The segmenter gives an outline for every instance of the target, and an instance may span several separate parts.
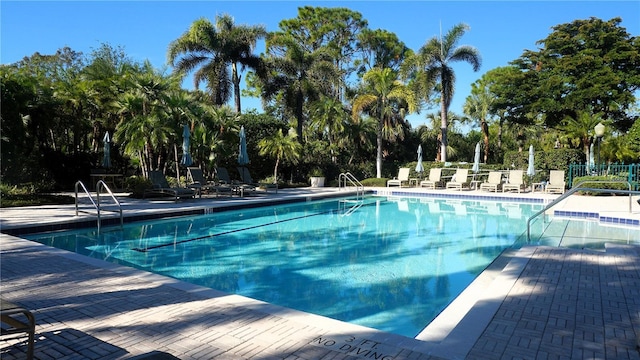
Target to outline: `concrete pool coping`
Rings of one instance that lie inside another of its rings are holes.
[[[122,284],[137,283],[137,279],[144,279],[147,285],[127,290],[132,295],[144,290],[149,283],[171,288],[171,292],[180,292],[177,298],[191,299],[196,295],[204,310],[218,306],[221,299],[225,300],[224,312],[230,309],[260,309],[259,313],[272,316],[273,323],[292,323],[278,330],[286,335],[291,346],[282,346],[282,335],[269,333],[274,326],[258,315],[259,325],[254,321],[240,320],[233,331],[239,333],[247,332],[254,335],[231,336],[222,346],[213,339],[207,339],[208,345],[197,339],[199,335],[186,331],[175,333],[172,338],[158,341],[164,331],[160,325],[156,333],[149,329],[126,333],[134,340],[114,339],[94,330],[94,322],[106,323],[114,329],[130,326],[134,321],[159,323],[163,320],[150,321],[149,314],[141,316],[139,307],[131,310],[132,319],[103,319],[97,320],[85,314],[86,319],[77,319],[74,323],[76,329],[103,343],[108,343],[120,349],[112,358],[125,358],[158,349],[182,358],[291,358],[312,359],[346,355],[364,358],[363,354],[374,355],[372,348],[359,347],[360,354],[347,342],[352,336],[365,344],[378,343],[379,354],[409,359],[474,357],[474,350],[482,340],[484,332],[495,318],[504,301],[514,289],[537,247],[529,247],[501,256],[435,320],[415,340],[283,308],[234,295],[225,294],[145,272],[103,262],[2,234],[2,270],[3,296],[35,311],[37,319],[49,309],[72,310],[62,301],[43,308],[39,297],[46,298],[51,296],[50,292],[63,285],[46,275],[62,259],[71,260],[67,275],[72,278],[91,268],[110,273]],[[74,216],[75,211],[47,208],[41,210],[33,209],[2,209],[2,227],[12,225],[19,228],[21,223],[67,221]],[[176,211],[193,207],[194,203],[146,202],[135,203],[139,214],[171,208]],[[280,198],[316,196],[340,193],[334,189],[307,189],[289,193],[280,190]],[[170,324],[173,317],[186,311],[192,311],[190,301],[176,301],[163,316]],[[193,349],[184,349],[174,343],[181,336],[203,348],[199,354],[211,354],[203,357],[194,356]],[[264,198],[228,200],[211,200],[213,207],[229,202],[274,201],[275,193]],[[583,210],[593,205],[592,200],[582,197],[586,202],[575,205],[565,204],[564,210]],[[113,290],[108,282],[104,287],[91,283],[96,298]],[[20,271],[16,266],[28,266],[33,275],[19,281]],[[24,255],[20,256],[21,251],[43,262],[37,266]],[[52,316],[48,327],[66,323]],[[36,347],[36,356],[48,342],[43,340]],[[616,204],[609,210],[603,205],[603,209],[615,215],[618,211]],[[634,208],[630,216],[640,218],[640,208]],[[48,329],[38,321],[37,333]],[[166,301],[159,299],[155,307],[167,306]],[[9,344],[2,342],[3,359],[8,354],[4,352]],[[31,292],[21,290],[28,281]],[[248,346],[254,350],[242,353]]]

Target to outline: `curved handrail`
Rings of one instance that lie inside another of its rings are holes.
[[[82,181],[77,181],[75,184],[75,215],[78,216],[79,209],[78,208],[78,187],[81,186],[81,187],[84,192],[88,197],[93,205],[97,210],[98,214],[98,218],[100,216],[99,211],[99,207],[93,199],[92,195],[90,193]]]
[[[86,187],[82,181],[77,181],[75,184],[75,215],[78,216],[78,213],[82,210],[79,210],[78,194],[80,188],[88,197],[96,211],[97,219],[97,226],[98,232],[100,232],[101,224],[101,211],[110,211],[119,213],[121,226],[123,226],[123,217],[122,208],[120,203],[115,196],[111,190],[106,184],[103,180],[99,180],[96,184],[97,201],[98,202],[94,201],[93,197]],[[109,194],[114,201],[117,206],[118,210],[106,209],[101,208],[100,194],[103,189]]]
[[[122,208],[120,203],[111,190],[103,180],[99,180],[96,185],[97,199],[97,205],[99,209],[100,207],[100,198],[101,190],[104,189],[110,196],[114,202],[118,209],[116,210],[111,210],[105,209],[105,211],[108,211],[119,212],[119,214],[121,226],[123,226],[123,217]]]
[[[356,187],[356,195],[359,196],[361,191],[363,197],[364,195],[364,186],[354,175],[349,172],[345,172],[347,173],[341,173],[339,176],[339,188],[343,188],[343,178],[344,180],[344,186],[346,189],[347,185],[347,181],[351,182],[352,185]]]
[[[629,193],[629,212],[632,212],[632,195],[636,194],[640,194],[640,191],[631,191],[631,183],[625,180],[586,180],[581,182],[571,189],[549,203],[541,210],[532,215],[527,221],[527,241],[530,242],[530,226],[533,219],[544,213],[552,207],[578,191],[590,191],[606,193]],[[586,183],[627,183],[629,190],[602,189],[600,188],[586,188],[580,187]]]

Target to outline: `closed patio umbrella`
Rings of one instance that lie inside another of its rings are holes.
[[[246,136],[244,126],[241,126],[240,132],[239,134],[240,140],[239,147],[238,164],[242,166],[243,166],[249,163],[249,159],[247,151],[246,138]]]
[[[478,141],[475,148],[474,161],[473,165],[472,170],[474,173],[478,173],[480,169],[479,167],[480,165],[480,144]]]
[[[189,152],[190,146],[190,131],[189,126],[185,124],[184,126],[183,124],[183,139],[182,148],[183,152],[182,157],[180,164],[186,166],[190,166],[193,162],[192,158]]]
[[[534,149],[533,145],[530,145],[529,151],[529,155],[527,173],[528,176],[532,177],[535,175],[534,158]]]
[[[110,137],[109,132],[106,132],[103,139],[103,152],[104,150],[103,157],[102,166],[105,168],[110,168],[111,166],[110,153]]]
[[[420,143],[417,150],[418,157],[417,164],[415,170],[417,172],[421,174],[424,170],[424,169],[422,161],[422,148]]]

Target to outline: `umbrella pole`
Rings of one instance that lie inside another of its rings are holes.
[[[177,149],[177,146],[174,142],[174,151],[176,166],[176,170],[178,186],[180,187],[181,186],[180,182],[180,178],[179,165]]]

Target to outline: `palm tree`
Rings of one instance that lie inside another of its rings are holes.
[[[491,115],[490,110],[494,100],[494,96],[490,93],[489,88],[480,82],[472,84],[472,88],[471,95],[467,97],[466,101],[463,107],[464,113],[470,117],[470,118],[479,122],[483,136],[484,148],[484,163],[488,163],[489,147],[489,122]]]
[[[320,94],[329,94],[332,86],[338,77],[339,71],[333,63],[331,54],[324,48],[309,52],[291,37],[284,34],[280,34],[267,40],[267,50],[272,52],[267,62],[268,76],[261,76],[262,88],[262,98],[266,101],[270,101],[278,97],[283,101],[287,110],[291,111],[297,121],[297,133],[299,137],[303,135],[304,115],[304,107],[305,103],[314,101],[319,98]],[[280,56],[274,56],[273,53],[283,52]]]
[[[343,132],[345,128],[345,120],[348,116],[347,112],[344,108],[343,104],[335,98],[326,96],[321,96],[320,100],[316,101],[312,106],[311,114],[313,115],[312,118],[311,125],[316,127],[322,134],[326,136],[329,143],[329,148],[332,156],[332,162],[336,163],[337,159],[334,153],[334,147],[336,143],[335,139],[337,135]]]
[[[235,26],[232,16],[226,15],[216,16],[216,23],[215,27],[207,20],[203,18],[196,20],[182,36],[170,43],[168,51],[168,58],[171,65],[175,67],[176,72],[188,73],[200,66],[193,76],[196,89],[201,82],[205,81],[216,105],[221,105],[227,102],[231,95],[231,87],[233,87],[234,100],[237,113],[241,113],[240,82],[241,78],[238,67],[240,65],[240,71],[244,71],[247,67],[256,70],[261,69],[261,58],[252,54],[258,40],[265,37],[267,33],[263,26]],[[176,59],[181,55],[182,56],[176,64]]]
[[[441,119],[441,114],[437,112],[434,112],[426,114],[426,119],[430,121],[432,130],[435,134],[437,148],[435,161],[442,161],[441,155],[442,143],[442,132],[438,128],[442,122]],[[455,121],[461,121],[460,117],[456,114],[452,112],[448,112],[448,127],[447,131],[451,130],[455,130]],[[447,158],[451,158],[457,156],[459,150],[450,144],[446,149]],[[425,134],[423,135],[426,137],[429,135]]]
[[[287,135],[283,135],[282,129],[279,129],[279,131],[275,133],[270,137],[261,139],[258,143],[259,153],[262,156],[268,156],[276,159],[274,170],[274,183],[278,182],[277,181],[278,167],[281,160],[284,160],[296,164],[300,158],[301,154],[302,146],[296,139],[297,136],[292,128]]]
[[[602,117],[604,113],[600,112],[593,115],[591,107],[584,110],[578,110],[575,117],[566,117],[561,124],[560,130],[563,131],[570,140],[574,146],[582,146],[585,157],[585,161],[589,162],[589,149],[594,136],[594,129],[597,124],[601,122],[606,124]]]
[[[416,63],[428,83],[432,83],[435,79],[439,85],[440,93],[440,101],[442,144],[440,151],[441,161],[446,161],[447,134],[448,120],[447,114],[454,93],[455,79],[455,74],[450,64],[453,62],[464,61],[470,63],[474,71],[478,71],[481,64],[481,59],[478,50],[473,47],[465,45],[456,47],[457,43],[469,27],[464,24],[458,24],[451,29],[443,38],[434,37],[421,47],[416,55],[417,56]]]
[[[352,116],[355,122],[360,116],[361,112],[366,111],[373,117],[377,118],[377,129],[376,127],[377,142],[376,174],[377,178],[381,178],[382,174],[382,153],[383,137],[392,140],[397,136],[403,136],[403,132],[401,128],[404,121],[404,113],[408,110],[409,113],[417,111],[417,100],[414,93],[398,79],[398,74],[390,68],[381,69],[375,68],[366,73],[363,77],[363,81],[365,85],[364,92],[354,99],[352,111]]]
[[[344,141],[349,150],[349,157],[348,164],[352,164],[354,160],[359,157],[362,157],[361,154],[369,154],[375,147],[372,139],[376,137],[376,128],[377,120],[367,117],[354,122],[351,118],[346,124],[344,133],[343,131],[340,141]]]
[[[167,102],[170,91],[179,87],[178,78],[173,76],[165,77],[158,73],[152,68],[151,64],[147,62],[142,72],[131,77],[131,85],[130,90],[120,95],[115,107],[121,120],[114,135],[114,140],[119,143],[124,144],[124,151],[130,155],[139,157],[143,172],[159,169],[163,164],[163,155],[166,155],[167,146],[173,142],[178,134],[178,130],[171,121],[168,111]]]

